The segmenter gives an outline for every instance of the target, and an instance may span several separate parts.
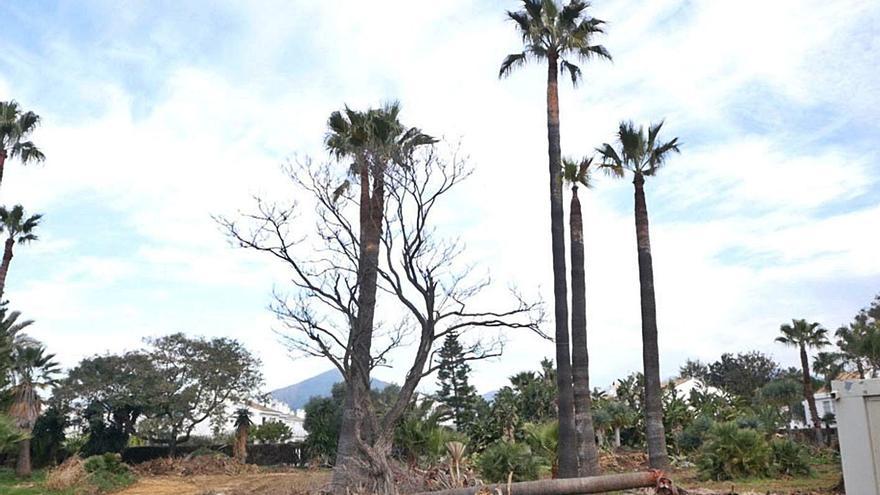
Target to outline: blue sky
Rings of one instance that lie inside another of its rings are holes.
[[[321,145],[326,115],[345,104],[360,107],[400,98],[406,122],[461,144],[477,171],[443,213],[447,223],[469,246],[467,257],[505,286],[510,282],[552,301],[545,185],[544,70],[531,66],[499,82],[496,68],[505,54],[517,51],[518,38],[502,13],[516,2],[448,0],[426,8],[418,2],[376,2],[14,2],[3,2],[4,33],[0,38],[0,99],[16,99],[45,119],[35,138],[49,157],[44,167],[9,166],[4,178],[2,199],[46,214],[39,242],[16,250],[7,292],[13,306],[38,321],[33,330],[68,367],[89,354],[135,348],[142,338],[176,331],[237,337],[263,359],[269,387],[286,385],[329,367],[315,360],[291,360],[275,337],[276,324],[266,308],[273,287],[286,287],[283,267],[230,247],[210,217],[249,209],[252,194],[289,197],[278,166],[293,155],[325,157]],[[794,364],[795,354],[771,342],[780,324],[794,317],[810,318],[835,329],[880,291],[878,163],[880,88],[875,62],[880,58],[880,6],[861,1],[728,2],[661,0],[649,3],[594,1],[594,15],[609,21],[604,43],[616,61],[587,63],[583,86],[561,86],[563,152],[578,156],[611,139],[621,118],[644,123],[666,118],[665,134],[683,140],[683,151],[648,186],[664,375],[672,375],[687,356],[714,360],[721,352],[758,349]],[[594,383],[603,386],[641,364],[631,183],[602,179],[584,200],[587,236],[588,314]],[[505,357],[478,367],[476,383],[484,391],[500,386],[510,374],[553,354],[552,345],[528,335],[510,335]],[[400,351],[394,368],[379,371],[380,378],[394,381],[408,353]]]

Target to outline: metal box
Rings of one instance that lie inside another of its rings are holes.
[[[880,495],[880,379],[832,381],[832,388],[836,403],[836,415],[846,493],[854,495]]]

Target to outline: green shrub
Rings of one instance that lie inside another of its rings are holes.
[[[84,460],[83,467],[88,474],[88,481],[97,491],[97,493],[106,493],[118,490],[134,483],[135,479],[134,475],[129,470],[128,466],[121,462],[121,458],[118,454],[110,453],[90,457]]]
[[[682,430],[677,437],[677,442],[679,449],[684,452],[693,452],[699,449],[703,444],[707,435],[715,423],[709,416],[701,415],[695,418],[693,422]]]
[[[760,433],[751,429],[741,429],[734,422],[718,424],[712,427],[703,445],[697,460],[700,475],[703,479],[722,480],[750,477],[764,477],[770,475],[771,461],[771,448]]]
[[[778,439],[771,442],[772,457],[774,468],[778,474],[793,476],[808,476],[812,474],[812,470],[809,463],[809,453],[806,447],[798,443],[788,439]]]
[[[523,443],[517,443],[502,441],[497,441],[486,448],[480,455],[477,461],[477,465],[485,481],[492,482],[502,482],[507,481],[509,474],[513,473],[512,481],[524,481],[537,479],[541,473],[549,468],[545,460],[533,453],[529,446]]]

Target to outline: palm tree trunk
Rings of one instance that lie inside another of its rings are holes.
[[[614,447],[616,448],[620,448],[621,446],[621,428],[619,427],[615,427],[614,430],[614,436],[615,434],[614,443]]]
[[[809,368],[807,352],[804,345],[800,344],[799,348],[800,352],[800,357],[803,373],[803,388],[804,396],[807,402],[812,420],[815,438],[817,445],[823,445],[824,439],[822,429],[821,419],[818,415]]]
[[[573,393],[568,328],[568,310],[562,185],[558,85],[557,81],[558,63],[556,54],[551,54],[548,58],[547,109],[550,202],[551,220],[552,258],[554,282],[554,307],[558,400],[559,439],[558,444],[559,474],[561,478],[577,477],[578,467],[576,445],[576,433],[574,421]]]
[[[28,477],[32,474],[31,451],[31,442],[30,438],[26,438],[19,443],[19,452],[16,464],[16,475],[19,477]]]
[[[635,191],[635,219],[637,242],[641,308],[643,351],[643,362],[645,382],[645,410],[649,465],[655,469],[668,469],[669,465],[666,446],[661,397],[658,338],[652,260],[650,242],[648,216],[644,190],[644,176],[637,172],[634,179]]]
[[[359,476],[358,467],[363,465],[358,459],[357,436],[359,431],[367,431],[358,424],[367,413],[363,409],[370,385],[371,346],[375,311],[380,242],[384,205],[384,171],[377,166],[370,175],[370,163],[363,162],[360,168],[360,237],[359,241],[360,255],[358,262],[358,315],[349,337],[349,344],[351,351],[351,365],[349,370],[337,451],[336,465],[333,475],[333,485],[342,489],[353,484],[353,477]],[[371,198],[370,178],[372,174],[373,181]]]
[[[5,162],[7,158],[7,154],[6,150],[2,149],[0,149],[0,184],[2,184],[3,175],[5,167]]]
[[[8,237],[5,243],[5,248],[2,260],[0,264],[0,302],[5,290],[5,284],[9,267],[13,254],[14,238]]]
[[[573,392],[574,399],[575,421],[579,467],[578,473],[580,477],[599,475],[598,451],[595,440],[595,433],[592,418],[589,376],[589,361],[587,340],[585,290],[585,263],[582,216],[580,203],[577,194],[577,186],[573,186],[570,207],[570,236],[572,301],[571,328]]]

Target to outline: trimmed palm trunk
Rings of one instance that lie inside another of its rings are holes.
[[[19,442],[19,451],[16,463],[16,475],[19,477],[29,477],[32,473],[31,450],[31,441],[29,437]]]
[[[804,396],[807,402],[811,417],[813,421],[813,427],[816,444],[820,445],[824,443],[824,438],[822,430],[821,418],[819,417],[814,396],[812,381],[809,370],[808,359],[805,345],[802,342],[799,346],[800,358],[802,366],[803,378],[803,390]]]
[[[648,215],[644,191],[644,175],[637,172],[634,177],[635,195],[635,220],[637,244],[640,291],[643,351],[643,363],[645,383],[645,408],[646,430],[649,464],[653,469],[668,469],[669,463],[667,454],[661,397],[658,338],[652,259],[650,243]]]
[[[358,266],[358,313],[354,328],[350,334],[351,363],[345,397],[337,451],[336,468],[333,472],[333,484],[342,489],[360,476],[361,465],[358,461],[359,437],[365,434],[363,418],[367,412],[363,402],[369,399],[371,348],[376,299],[379,256],[379,246],[382,229],[382,218],[384,206],[384,179],[382,170],[374,170],[371,196],[370,176],[370,166],[366,159],[360,162],[360,237],[359,241],[360,255]]]
[[[247,458],[247,446],[249,426],[247,422],[243,422],[237,426],[235,441],[233,448],[233,455],[234,459],[241,463],[245,463]]]
[[[7,158],[7,154],[6,150],[0,149],[0,184],[2,184],[3,175],[5,166],[5,162]]]
[[[558,56],[552,53],[548,57],[547,111],[550,202],[553,276],[554,280],[554,303],[558,404],[559,436],[558,446],[559,474],[560,478],[570,478],[578,475],[578,467],[576,445],[576,432],[574,418],[573,392],[568,327],[568,311],[562,186],[558,84],[557,80],[558,68]]]
[[[582,214],[576,184],[572,189],[572,198],[570,204],[570,232],[572,301],[571,329],[573,390],[579,467],[578,473],[580,477],[598,475],[600,471],[593,421],[589,379],[589,364],[586,321],[585,263]]]
[[[13,247],[15,242],[13,238],[9,237],[5,242],[5,247],[1,265],[0,266],[0,299],[1,301],[5,290],[5,284],[10,264],[13,257]]]

